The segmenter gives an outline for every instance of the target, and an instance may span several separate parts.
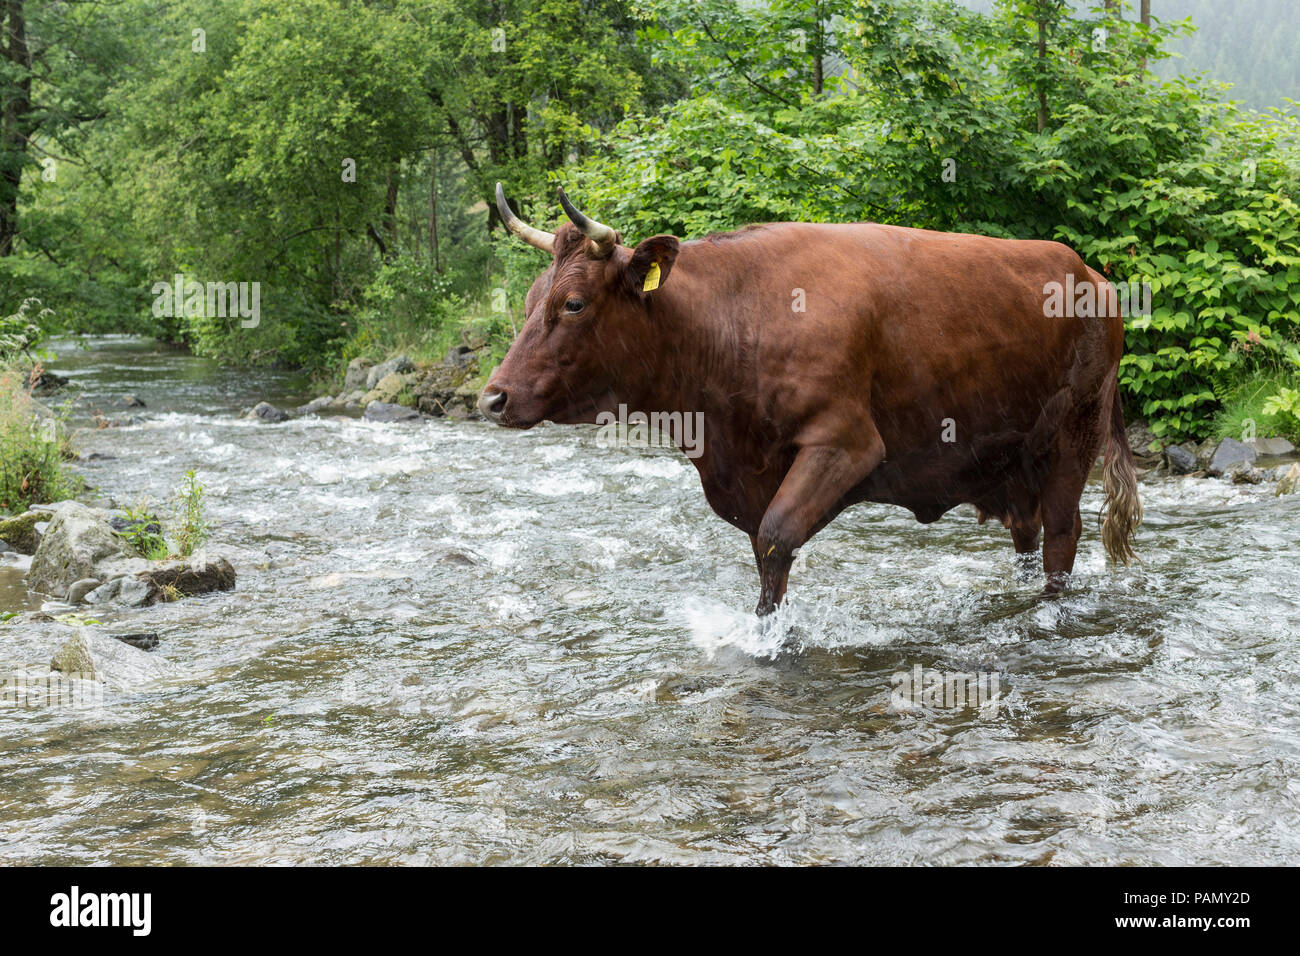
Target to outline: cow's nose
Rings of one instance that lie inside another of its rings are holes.
[[[505,391],[491,391],[485,390],[481,395],[476,405],[483,416],[492,422],[498,422],[505,408],[507,397]]]

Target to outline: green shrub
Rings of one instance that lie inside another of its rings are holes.
[[[66,473],[62,463],[69,452],[62,415],[52,412],[32,398],[28,387],[29,373],[11,366],[0,365],[0,513],[19,513],[33,504],[53,502],[72,496],[78,488],[76,480]]]

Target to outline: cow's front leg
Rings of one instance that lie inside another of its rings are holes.
[[[762,586],[756,612],[759,616],[770,614],[784,598],[794,553],[833,515],[832,511],[846,494],[865,477],[884,457],[884,444],[873,430],[867,447],[809,446],[802,447],[765,512],[754,542]]]

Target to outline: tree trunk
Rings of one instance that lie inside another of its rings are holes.
[[[382,251],[384,260],[389,262],[396,253],[397,239],[397,222],[396,217],[400,170],[399,166],[395,163],[390,169],[386,181],[386,194],[382,226],[387,242]]]
[[[1047,22],[1044,18],[1045,12],[1040,9],[1039,18],[1037,22],[1038,32],[1037,55],[1039,65],[1037,85],[1038,89],[1038,100],[1037,127],[1039,132],[1045,131],[1047,124],[1048,112],[1047,105],[1045,72],[1047,52]]]
[[[0,257],[11,256],[18,231],[18,214],[19,192],[29,139],[37,124],[32,120],[31,97],[32,55],[27,43],[23,0],[9,0],[4,8],[5,17],[0,17],[0,48],[6,60],[18,67],[20,79],[8,88],[0,108]]]
[[[440,275],[441,271],[439,252],[438,229],[438,170],[439,154],[436,149],[431,152],[431,179],[429,195],[428,224],[428,237],[434,271]]]
[[[814,96],[820,96],[824,90],[824,52],[825,40],[822,21],[822,4],[819,2],[814,5],[814,13],[815,21],[813,25],[814,34],[812,47]]]
[[[1140,21],[1145,31],[1149,30],[1151,25],[1151,0],[1141,0],[1140,5]],[[1147,64],[1146,56],[1142,56],[1139,61],[1139,70],[1145,72]]]

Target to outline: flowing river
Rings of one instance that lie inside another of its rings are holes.
[[[747,538],[711,514],[690,463],[674,450],[602,447],[593,428],[543,427],[521,434],[478,423],[372,424],[355,419],[309,418],[273,425],[240,420],[239,412],[262,398],[292,407],[311,397],[293,376],[225,369],[131,339],[96,339],[79,349],[64,342],[53,366],[80,390],[76,422],[134,393],[148,403],[136,425],[78,433],[83,472],[102,504],[167,507],[184,472],[194,468],[207,488],[215,552],[229,554],[239,573],[237,590],[147,608],[92,611],[104,631],[156,631],[153,678],[108,690],[95,709],[0,707],[0,864],[260,863],[1295,864],[1300,857],[1300,496],[1192,477],[1145,482],[1140,567],[1108,570],[1092,517],[1086,519],[1072,591],[1044,600],[1039,575],[1018,575],[1007,532],[960,509],[927,528],[900,509],[862,505],[843,515],[807,547],[791,578],[791,604],[760,625],[752,614],[758,585]],[[981,707],[891,707],[896,675],[917,669],[994,675],[1000,696]],[[32,664],[30,644],[13,624],[0,626],[0,664]],[[10,573],[0,576],[0,610],[36,607]],[[1101,489],[1088,486],[1084,516],[1096,515]]]

